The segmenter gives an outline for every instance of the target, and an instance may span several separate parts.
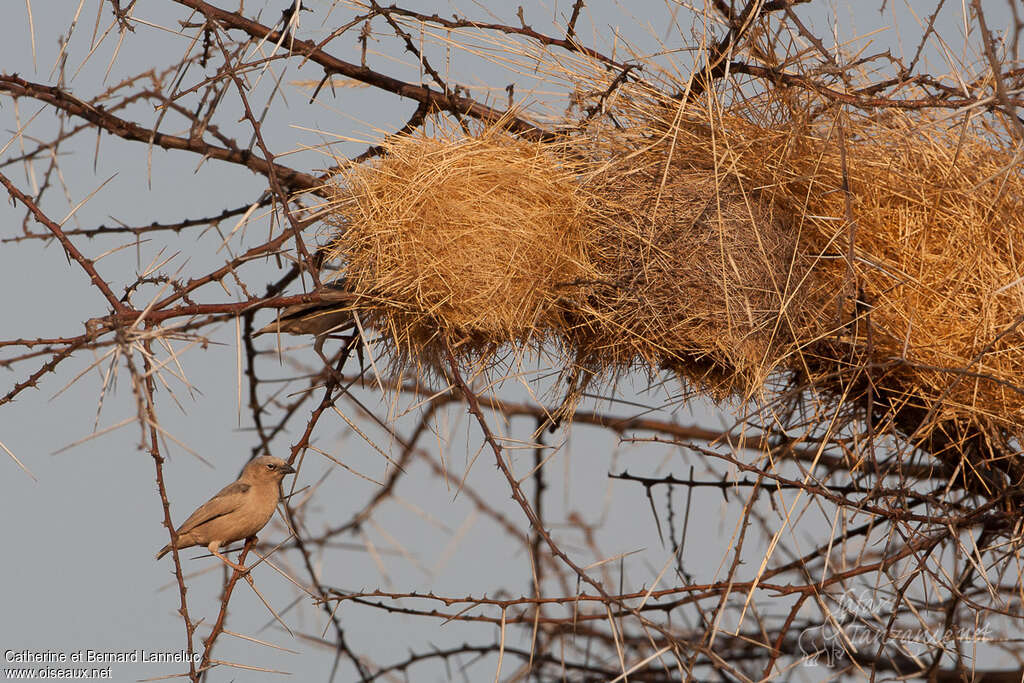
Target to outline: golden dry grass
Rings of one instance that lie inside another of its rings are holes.
[[[630,160],[628,173],[613,167],[594,177],[596,235],[589,254],[601,277],[578,313],[579,325],[572,330],[570,345],[577,351],[577,362],[600,373],[639,364],[650,369],[670,368],[718,398],[737,392],[755,391],[791,350],[790,326],[783,313],[804,305],[808,297],[793,298],[793,289],[806,278],[809,264],[796,250],[797,240],[768,215],[758,197],[744,191],[735,179],[666,162],[659,149]]]
[[[884,377],[885,389],[931,411],[936,422],[949,419],[994,420],[1003,428],[1018,429],[1024,412],[1020,383],[1024,373],[1024,336],[1019,328],[1024,307],[1021,259],[1024,254],[1024,179],[1012,154],[995,148],[983,130],[892,112],[883,118],[844,118],[820,122],[812,126],[794,124],[765,128],[738,117],[717,121],[714,139],[698,126],[673,127],[675,154],[695,169],[722,168],[759,197],[769,212],[799,239],[801,253],[814,260],[815,286],[806,291],[826,315],[793,328],[799,345],[810,355],[806,360],[829,372],[855,358],[854,373],[862,363],[872,366],[875,375]],[[836,301],[829,294],[841,296],[842,314]]]
[[[590,227],[586,195],[576,180],[577,169],[549,146],[519,141],[495,128],[476,137],[397,137],[386,142],[387,155],[375,163],[347,171],[332,213],[341,226],[333,243],[333,256],[343,261],[346,282],[361,298],[376,327],[387,334],[401,355],[434,355],[444,344],[453,344],[465,354],[486,354],[505,344],[538,345],[559,328],[564,301],[594,276],[585,253]]]
[[[1024,180],[1011,155],[994,147],[983,131],[895,113],[876,118],[837,117],[808,124],[795,114],[782,124],[762,125],[740,112],[712,113],[623,96],[617,116],[632,125],[619,129],[581,129],[558,145],[526,143],[493,129],[474,136],[404,137],[389,140],[385,159],[348,171],[337,188],[335,256],[342,261],[347,284],[362,297],[360,307],[403,357],[432,361],[446,344],[454,345],[462,359],[488,360],[501,347],[538,347],[554,339],[564,350],[563,367],[606,377],[626,368],[670,369],[715,397],[737,392],[749,397],[764,389],[773,373],[790,370],[828,390],[871,375],[880,390],[933,412],[933,423],[953,420],[1017,430],[1023,412],[1024,338],[1018,330],[1024,305],[1020,255],[1024,253]]]

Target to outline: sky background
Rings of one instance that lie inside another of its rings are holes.
[[[36,477],[33,481],[8,457],[0,457],[0,480],[5,546],[0,568],[0,650],[178,651],[185,644],[171,559],[153,560],[154,553],[167,542],[150,455],[139,448],[140,430],[135,423],[69,447],[135,414],[128,377],[120,378],[98,406],[106,365],[81,352],[0,412],[0,439]],[[380,588],[459,595],[529,590],[529,561],[447,484],[418,463],[404,477],[395,500],[383,506],[350,548],[336,548],[318,558],[324,583],[349,590]],[[67,150],[42,208],[58,220],[89,197],[68,224],[80,227],[185,219],[252,202],[266,181],[236,166],[198,161],[194,155],[153,149],[103,136],[99,158],[94,157],[95,136],[84,136]],[[638,551],[621,564],[629,586],[649,585],[670,552],[659,542],[642,488],[608,480],[608,471],[685,475],[690,465],[708,466],[664,445],[620,447],[607,432],[577,426],[550,465],[549,520],[565,520],[571,512],[601,523],[601,548],[607,556]],[[244,408],[238,418],[235,325],[226,322],[206,349],[176,344],[190,384],[176,383],[158,395],[161,426],[210,465],[172,442],[164,471],[174,519],[179,522],[238,473],[254,442]],[[320,80],[319,69],[288,64],[283,98],[267,117],[266,131],[277,153],[296,149],[282,162],[310,172],[331,164],[325,145],[336,155],[357,155],[378,134],[401,126],[415,105],[367,87],[326,89],[311,106],[307,82]],[[5,338],[79,335],[80,321],[107,313],[106,303],[56,243],[0,242],[0,320]],[[294,655],[222,635],[215,657],[293,673],[296,681],[325,679],[333,652],[303,637],[323,634],[324,614],[298,592],[268,566],[254,572],[258,586],[296,635],[285,633],[246,585],[238,584],[227,628],[294,650]],[[84,64],[100,2],[85,0],[68,54],[69,89],[87,99],[131,74],[177,62],[187,38],[152,25],[177,28],[184,11],[167,1],[139,3],[133,32],[118,49],[115,29]],[[390,616],[349,604],[339,611],[351,649],[385,665],[434,645],[494,640],[495,627]],[[578,26],[585,43],[610,53],[628,42],[647,55],[681,47],[692,23],[692,10],[655,3],[592,3]],[[217,230],[189,231],[136,244],[122,237],[75,241],[88,256],[99,259],[99,272],[113,276],[116,293],[127,284],[115,278],[170,256],[164,271],[206,272],[224,261]],[[11,3],[0,36],[0,68],[33,81],[51,83],[58,35],[66,33],[78,3],[31,0],[32,25],[24,3]],[[815,3],[799,14],[822,34],[852,39],[871,51],[913,51],[921,29],[911,3],[889,2],[885,13]],[[374,486],[310,451],[297,481],[301,487],[321,480],[310,522],[323,528],[346,521],[373,494]],[[692,504],[698,513],[684,562],[699,581],[715,578],[740,512],[717,492],[697,491]],[[684,424],[731,425],[736,414],[696,400],[683,402],[675,382],[646,391],[646,377],[623,380],[614,399],[596,403],[619,415],[637,414],[649,405]],[[336,415],[321,422],[315,444],[369,477],[384,477],[384,461]],[[194,549],[182,552],[192,617],[214,620],[222,576],[216,562]],[[463,409],[455,408],[443,420],[443,449],[458,473],[470,462],[480,442]],[[948,73],[943,54],[964,57],[957,3],[952,2],[927,50],[931,72]],[[487,452],[470,471],[472,487],[526,528]],[[306,38],[321,39],[353,13],[348,5],[313,1],[298,33]],[[492,98],[503,103],[509,75],[458,54],[451,65],[456,79],[471,86],[501,85]],[[517,23],[503,3],[418,3],[421,9]],[[539,30],[559,33],[572,2],[524,4],[527,21]],[[369,65],[415,82],[418,70],[391,42]],[[37,102],[3,100],[4,143],[41,108]],[[7,160],[56,129],[45,110],[3,154]],[[114,664],[114,680],[136,680],[179,672],[180,665]],[[1,171],[27,191],[40,181],[40,167],[7,162]],[[277,368],[282,379],[314,364],[309,349],[289,352]],[[24,210],[0,204],[0,239],[21,232]],[[221,668],[209,680],[279,680],[279,676]],[[516,75],[517,97],[561,102],[544,89],[528,96],[532,80],[528,73]],[[584,565],[593,560],[573,531],[553,526]],[[229,245],[235,253],[266,235],[266,218]],[[4,392],[36,366],[34,360],[0,372]],[[468,664],[469,681],[494,677],[493,659]],[[331,47],[343,59],[359,60],[353,33]],[[277,18],[282,3],[249,2],[245,12]],[[654,60],[685,71],[690,54],[672,50]],[[445,680],[447,673],[433,665],[414,670],[413,680]],[[388,409],[378,391],[365,391],[358,396],[373,409]],[[275,454],[284,457],[298,434],[277,437]],[[260,536],[271,543],[285,535],[277,519]],[[127,117],[155,122],[151,107],[139,106]],[[990,22],[1009,22],[1003,3],[993,4]],[[505,427],[522,439],[533,423],[524,420]],[[394,418],[401,432],[408,432],[416,414]],[[100,34],[112,21],[108,4],[99,13]],[[137,306],[157,293],[143,287],[134,300]],[[250,269],[274,277],[275,265],[268,263]],[[527,471],[533,455],[524,451],[517,469]],[[400,398],[389,409],[397,416],[410,402]],[[354,670],[345,664],[337,680],[353,680]],[[369,432],[377,442],[397,451],[380,432]],[[507,397],[526,399],[525,391],[510,388]],[[380,563],[366,551],[367,543],[380,550]],[[239,123],[236,138],[247,141],[246,124]]]

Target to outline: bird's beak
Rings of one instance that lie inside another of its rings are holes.
[[[289,465],[286,464],[285,466],[281,468],[281,470],[285,475],[288,474],[295,473],[296,471],[294,468]]]

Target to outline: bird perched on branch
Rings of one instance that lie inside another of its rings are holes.
[[[284,476],[296,471],[284,461],[273,456],[260,456],[250,461],[244,468],[238,480],[224,488],[200,507],[178,528],[175,546],[179,549],[202,545],[228,565],[239,571],[247,571],[244,567],[230,561],[219,552],[219,548],[232,542],[253,537],[268,523],[273,514],[280,497],[280,484]],[[156,554],[157,560],[172,550],[169,543]]]
[[[343,283],[330,283],[316,291],[320,300],[314,303],[299,304],[282,309],[274,321],[253,333],[253,337],[269,333],[285,333],[297,335],[314,335],[316,339],[313,346],[322,356],[322,345],[329,335],[346,331],[355,325],[351,309],[346,306],[352,299],[352,293],[345,289]]]

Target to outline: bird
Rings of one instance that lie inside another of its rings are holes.
[[[244,567],[229,560],[218,551],[220,547],[235,541],[253,537],[268,523],[274,512],[280,496],[280,483],[285,475],[296,472],[287,462],[275,457],[266,455],[254,458],[247,463],[238,479],[224,488],[193,512],[177,530],[176,546],[179,550],[190,547],[203,545],[226,564],[239,571],[247,571]],[[158,560],[168,553],[173,548],[170,542],[155,555]]]
[[[322,356],[322,345],[328,335],[348,330],[355,324],[351,309],[345,305],[351,302],[352,293],[345,288],[343,283],[334,282],[326,285],[317,290],[319,301],[290,306],[282,310],[274,321],[253,333],[253,337],[270,333],[285,333],[297,335],[311,334],[316,337],[315,348]]]

